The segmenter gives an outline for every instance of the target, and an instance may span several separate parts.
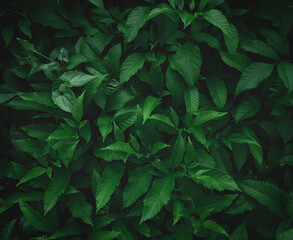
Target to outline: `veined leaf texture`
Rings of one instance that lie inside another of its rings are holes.
[[[293,23],[293,6],[291,1],[264,0],[248,1],[208,0],[160,0],[129,1],[81,0],[27,1],[1,1],[1,52],[4,57],[0,61],[1,74],[0,89],[0,149],[0,240],[14,239],[133,240],[147,239],[178,240],[204,239],[233,240],[268,239],[293,240],[293,65],[292,61]]]

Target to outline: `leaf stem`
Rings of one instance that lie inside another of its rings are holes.
[[[36,50],[33,50],[33,52],[44,58],[49,61],[52,62],[59,64],[58,62],[48,57],[41,53]]]

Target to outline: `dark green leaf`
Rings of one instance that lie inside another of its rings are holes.
[[[242,43],[242,48],[247,51],[250,52],[259,54],[263,56],[277,60],[280,58],[278,56],[272,47],[268,44],[259,40],[248,40],[250,41],[246,41],[243,45]]]
[[[142,215],[140,222],[141,223],[147,220],[152,218],[160,211],[162,207],[168,203],[171,197],[171,193],[175,186],[173,176],[169,175],[168,177],[160,178],[154,181],[152,185],[151,189],[146,196],[144,200],[144,205]]]
[[[138,70],[142,68],[144,64],[145,60],[145,58],[143,54],[139,53],[133,53],[127,57],[122,64],[120,72],[120,85],[121,85],[126,82],[133,76],[138,72]]]
[[[104,169],[101,180],[99,182],[97,187],[95,196],[96,202],[96,212],[98,212],[101,208],[107,204],[116,188],[119,184],[121,178],[124,173],[125,168],[123,164],[120,162],[116,162],[118,163],[113,163],[109,165]]]
[[[242,92],[246,90],[255,88],[264,80],[270,76],[273,70],[274,65],[272,64],[264,63],[260,62],[256,62],[248,66],[244,71],[241,76],[236,88],[235,96],[239,95]]]
[[[214,102],[217,106],[218,108],[222,108],[225,106],[227,99],[227,90],[225,84],[220,78],[214,77],[209,77],[207,80],[207,85],[211,95]]]
[[[35,210],[28,205],[28,204],[24,202],[20,202],[19,205],[22,212],[24,216],[36,230],[45,232],[50,233],[54,231],[54,226],[50,223],[40,214]]]
[[[275,185],[270,183],[253,180],[242,180],[239,184],[243,191],[250,196],[254,198],[259,202],[270,209],[272,211],[276,213],[281,214],[284,212],[284,203],[286,195],[285,191],[280,189]]]
[[[128,182],[128,183],[125,188],[123,194],[123,205],[124,207],[128,207],[134,203],[138,198],[147,191],[149,187],[151,182],[152,176],[150,173],[151,168],[148,166],[142,166],[137,168],[133,171],[129,177]]]
[[[193,86],[194,84],[197,80],[198,79],[202,63],[201,53],[199,48],[191,42],[187,42],[179,47],[176,52],[176,54],[169,58],[170,65],[173,69],[178,71],[184,78],[189,86]]]
[[[69,183],[71,175],[69,171],[64,169],[56,169],[50,182],[49,183],[44,196],[44,213],[47,214],[55,205],[59,197],[62,195],[66,188]]]
[[[184,153],[185,151],[185,147],[184,140],[181,134],[182,133],[179,133],[177,139],[173,148],[172,153],[170,160],[170,165],[172,170],[173,170],[179,166],[183,160]]]
[[[293,90],[293,65],[289,63],[284,62],[280,62],[282,63],[279,63],[277,68],[280,77],[284,83],[287,89],[288,87],[288,91],[290,94]]]
[[[124,35],[125,41],[128,43],[132,41],[136,36],[138,33],[139,29],[143,27],[145,24],[147,20],[147,18],[149,14],[149,8],[147,7],[142,7],[142,6],[133,9],[128,16],[126,23]]]
[[[75,194],[71,194],[67,202],[68,207],[71,213],[75,218],[79,218],[84,222],[90,225],[94,225],[93,224],[91,217],[92,211],[92,206],[88,203],[87,203],[83,194],[77,193]]]

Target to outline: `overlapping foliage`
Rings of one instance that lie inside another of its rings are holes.
[[[292,44],[293,6],[291,2],[270,0],[246,1],[237,6],[236,1],[213,0],[119,1],[85,0],[19,1],[1,1],[2,56],[0,65],[2,70],[0,93],[1,130],[0,211],[1,239],[116,239],[120,240],[145,239],[230,239],[234,240],[261,239],[289,240],[293,235],[293,110],[293,81]]]

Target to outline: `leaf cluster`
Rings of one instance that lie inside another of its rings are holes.
[[[1,53],[6,56],[0,62],[2,76],[0,84],[1,141],[0,200],[0,239],[89,239],[117,240],[156,239],[224,239],[267,239],[288,240],[293,238],[293,69],[291,44],[293,40],[293,7],[289,0],[283,1],[270,0],[248,1],[244,4],[226,0],[145,0],[140,2],[128,1],[79,0],[24,1],[1,2]]]

